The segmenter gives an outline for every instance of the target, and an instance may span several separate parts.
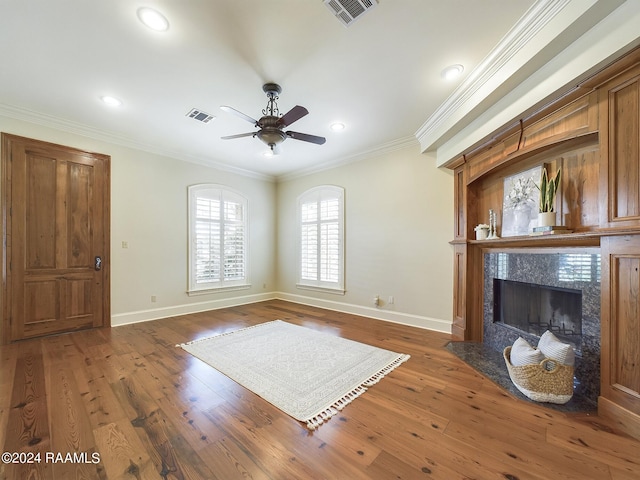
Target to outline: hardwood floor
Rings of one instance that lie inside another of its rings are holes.
[[[607,421],[591,415],[565,414],[513,398],[442,347],[451,339],[448,335],[280,301],[268,302],[106,329],[93,330],[0,346],[0,443],[3,452],[22,452],[22,461],[41,453],[40,461],[28,464],[0,463],[0,479],[261,479],[614,479],[640,479],[640,442],[615,432]],[[174,345],[278,318],[295,324],[318,326],[336,335],[411,355],[412,357],[316,431],[310,432],[300,423]]]

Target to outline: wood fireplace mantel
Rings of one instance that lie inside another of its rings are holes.
[[[640,438],[640,49],[636,49],[575,87],[572,91],[530,115],[516,120],[446,164],[454,173],[454,237],[451,243],[454,250],[454,297],[452,334],[459,340],[482,341],[483,303],[483,251],[490,249],[535,249],[559,247],[599,247],[602,255],[601,321],[602,339],[600,413],[616,419],[621,429]],[[513,237],[490,240],[475,240],[474,226],[488,222],[489,208],[498,213],[498,234],[501,233],[504,178],[539,165],[551,172],[562,169],[562,181],[556,204],[556,223],[573,229],[571,234],[537,237]]]

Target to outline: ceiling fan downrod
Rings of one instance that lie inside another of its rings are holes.
[[[263,91],[267,94],[268,102],[266,108],[262,110],[263,115],[279,117],[279,110],[277,104],[277,100],[279,99],[279,95],[282,91],[281,87],[277,84],[273,83],[267,83],[263,85]]]

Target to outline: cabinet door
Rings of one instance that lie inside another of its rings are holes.
[[[454,297],[452,334],[456,340],[481,342],[483,326],[483,279],[482,248],[477,245],[471,245],[467,243],[454,244]]]
[[[640,234],[631,236],[602,237],[602,352],[601,365],[602,375],[601,396],[606,398],[605,405],[614,404],[629,412],[640,415]]]
[[[601,189],[609,195],[601,195],[601,226],[607,228],[640,226],[640,65],[636,64],[634,67],[605,84],[599,90],[600,111],[599,116],[601,150]]]

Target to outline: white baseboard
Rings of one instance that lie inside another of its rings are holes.
[[[271,292],[267,293],[241,296],[146,310],[116,314],[111,316],[111,326],[118,326],[212,310],[243,305],[276,299],[362,316],[376,319],[450,334],[452,322],[428,317],[380,309],[358,305],[321,299],[312,297],[282,292]]]
[[[118,314],[111,315],[111,326],[117,326],[165,318],[169,317],[225,308],[254,303],[268,300],[277,299],[275,292],[241,296],[173,306]]]
[[[440,319],[417,315],[352,304],[316,298],[283,292],[275,292],[275,298],[296,303],[357,315],[409,326],[451,334],[452,322]]]

